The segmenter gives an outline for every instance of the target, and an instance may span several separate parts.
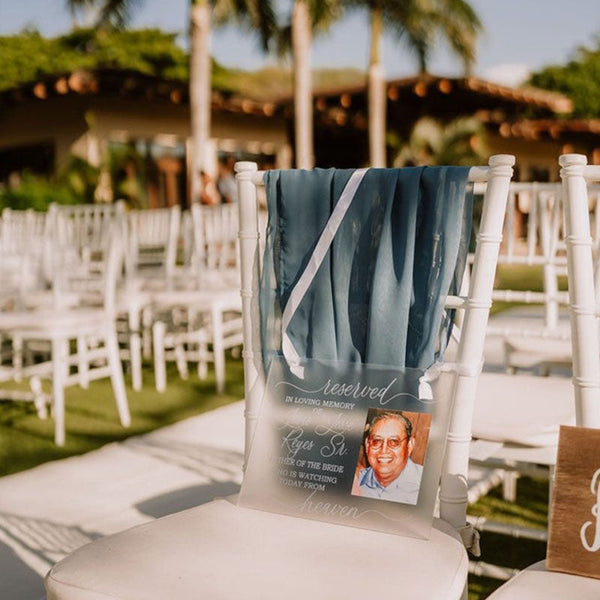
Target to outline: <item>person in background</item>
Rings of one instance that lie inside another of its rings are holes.
[[[220,203],[220,196],[214,181],[212,177],[206,171],[202,170],[201,175],[202,190],[200,196],[200,203],[204,205],[216,205]]]
[[[219,160],[218,165],[218,170],[217,187],[222,203],[231,203],[237,201],[237,186],[233,170],[234,159],[230,156]]]

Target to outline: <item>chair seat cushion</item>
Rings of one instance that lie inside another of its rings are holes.
[[[164,598],[183,600],[242,598],[246,600],[291,599],[315,599],[385,597],[398,593],[413,600],[460,598],[467,577],[468,559],[459,537],[447,523],[436,520],[429,540],[422,540],[274,514],[238,507],[229,499],[220,499],[96,541],[81,548],[55,565],[46,577],[47,600],[98,600],[102,599],[145,600]]]
[[[239,290],[234,288],[217,290],[212,289],[202,290],[183,290],[163,291],[152,294],[152,301],[155,307],[159,308],[177,306],[192,306],[200,310],[202,309],[207,310],[213,307],[213,305],[220,304],[241,310],[241,299]]]
[[[508,356],[508,365],[523,368],[531,368],[536,366],[545,364],[568,365],[572,365],[572,347],[570,339],[544,339],[529,337],[508,336],[505,340],[505,345]]]
[[[8,331],[27,337],[41,337],[65,335],[70,337],[92,333],[102,329],[112,321],[102,309],[84,309],[66,310],[62,311],[58,310],[21,311],[9,312],[0,315],[0,329]]]
[[[598,600],[600,596],[600,580],[579,576],[549,571],[546,568],[544,560],[525,569],[489,596],[487,600],[563,600],[567,599],[586,600]]]
[[[474,412],[472,431],[473,437],[500,442],[508,442],[530,446],[555,446],[558,442],[559,425],[575,425],[575,410],[573,386],[570,379],[562,377],[540,377],[529,375],[512,375],[493,373],[482,373],[479,380]]]

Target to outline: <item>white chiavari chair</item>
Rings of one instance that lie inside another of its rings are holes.
[[[239,273],[237,241],[237,205],[205,206],[194,204],[191,208],[187,225],[187,233],[193,240],[186,243],[188,259],[183,271],[184,279],[181,286],[166,291],[154,293],[152,297],[154,311],[158,315],[153,325],[153,351],[156,387],[159,392],[166,389],[166,361],[175,361],[180,376],[185,379],[188,375],[188,362],[196,363],[199,377],[205,377],[207,373],[207,363],[214,363],[217,392],[223,392],[225,387],[225,351],[240,346],[242,342],[241,303],[235,282],[238,278],[231,275],[232,269]]]
[[[566,320],[559,310],[568,300],[567,292],[559,291],[559,277],[566,274],[566,258],[563,238],[562,195],[560,183],[511,183],[503,239],[498,265],[518,269],[525,268],[533,282],[532,290],[498,289],[493,292],[494,301],[515,302],[521,305],[492,316],[486,334],[487,370],[481,374],[478,397],[473,416],[472,468],[476,473],[485,470],[481,485],[473,488],[470,500],[472,503],[501,482],[505,500],[517,501],[518,477],[525,475],[550,479],[556,459],[559,428],[561,424],[574,424],[575,418],[570,396],[570,383],[567,375],[571,360],[570,334]],[[480,530],[544,541],[548,535],[546,530],[506,524],[484,517],[470,517],[470,521]],[[508,578],[512,570],[481,562],[471,566],[478,574]],[[528,220],[524,230],[517,227],[517,205],[528,209]],[[543,290],[535,289],[541,278]]]
[[[59,445],[65,444],[65,387],[76,384],[86,386],[90,380],[110,377],[121,424],[126,427],[131,423],[117,341],[115,298],[117,281],[122,268],[122,241],[117,231],[112,233],[102,258],[98,257],[99,277],[95,290],[101,294],[99,304],[74,306],[60,302],[38,308],[7,311],[0,313],[0,332],[14,340],[27,344],[31,342],[43,342],[48,345],[49,359],[20,366],[21,376],[50,378],[52,382],[52,412],[55,424],[55,442]],[[68,271],[61,265],[61,256],[71,265],[71,252],[64,252],[64,246],[58,242],[53,248],[52,257],[57,272],[63,275]],[[75,353],[72,344],[73,340],[77,342]]]
[[[587,182],[600,182],[600,167],[587,165],[587,159],[584,155],[568,154],[560,157],[561,174],[564,194],[565,227],[569,289],[569,302],[572,332],[573,368],[573,390],[576,424],[583,427],[600,428],[600,352],[597,299],[594,286],[593,239],[590,233],[589,207],[587,188]],[[490,596],[490,600],[506,600],[526,598],[530,600],[557,600],[565,598],[575,598],[583,600],[594,600],[600,596],[600,580],[563,573],[548,571],[543,560],[522,571]]]
[[[451,297],[449,305],[466,307],[454,381],[454,405],[441,484],[441,519],[435,520],[430,539],[424,540],[295,518],[239,507],[224,498],[91,543],[57,564],[46,577],[48,600],[86,599],[102,595],[120,599],[153,596],[224,598],[278,598],[283,594],[291,598],[360,597],[367,595],[387,595],[399,585],[403,594],[419,599],[462,598],[465,591],[468,561],[461,534],[469,544],[472,532],[465,524],[470,419],[481,360],[503,218],[514,157],[505,156],[491,157],[489,167],[471,169],[471,180],[487,181],[486,201],[468,298]],[[256,187],[262,185],[263,173],[257,173],[255,163],[238,163],[243,314],[244,318],[246,411],[246,453],[250,449],[265,380],[262,364],[257,303],[260,271]]]

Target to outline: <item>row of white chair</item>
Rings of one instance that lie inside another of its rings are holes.
[[[199,373],[205,374],[208,359],[216,365],[218,391],[225,386],[224,349],[241,344],[240,301],[230,275],[236,268],[235,237],[230,235],[233,207],[193,208],[183,216],[188,228],[181,228],[180,208],[125,212],[122,203],[112,205],[52,206],[46,215],[28,211],[3,211],[0,246],[7,251],[1,257],[3,289],[0,334],[10,341],[11,356],[3,356],[6,369],[8,362],[14,378],[34,377],[33,387],[39,391],[38,377],[52,378],[56,443],[64,444],[64,387],[76,383],[86,387],[90,379],[111,376],[122,425],[128,426],[130,419],[119,357],[129,360],[133,389],[140,390],[142,385],[142,351],[145,339],[152,335],[152,324],[162,318],[162,325],[155,325],[154,356],[157,389],[165,389],[165,347],[176,347],[181,376],[188,372],[181,365],[188,360],[199,361]],[[25,259],[36,274],[24,284],[22,265]],[[164,335],[166,323],[173,324],[173,313],[179,314],[178,328]],[[188,262],[177,261],[178,247],[186,248]],[[7,277],[8,267],[14,268],[14,278]],[[76,351],[71,352],[70,340],[76,341]],[[181,230],[189,237],[180,241]],[[40,393],[32,395],[40,403]]]

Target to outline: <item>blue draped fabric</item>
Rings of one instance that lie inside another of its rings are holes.
[[[399,169],[369,169],[364,177],[324,260],[287,329],[291,342],[301,357],[399,367],[427,368],[441,357],[449,339],[452,315],[443,310],[446,295],[458,293],[466,261],[472,221],[472,190],[467,183],[468,167],[415,167]],[[265,180],[269,215],[260,298],[263,356],[266,370],[273,354],[281,354],[281,315],[291,292],[304,269],[339,197],[353,170],[315,169],[311,171],[296,170],[268,171]]]

